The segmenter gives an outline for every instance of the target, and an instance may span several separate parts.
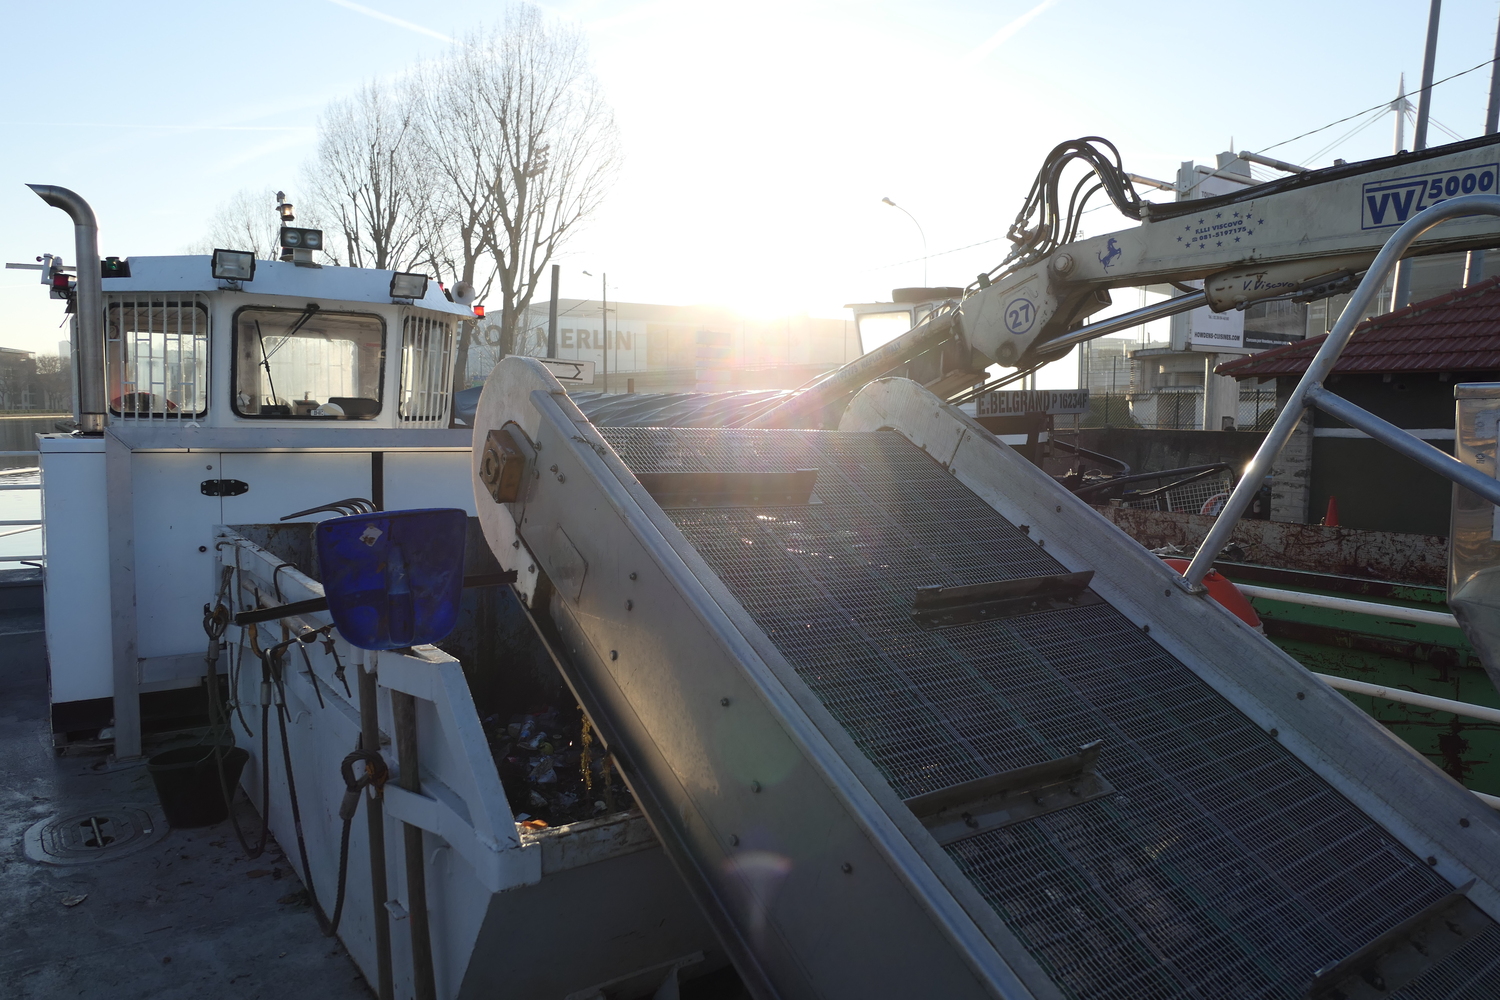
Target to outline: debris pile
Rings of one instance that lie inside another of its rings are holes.
[[[484,719],[485,732],[507,797],[516,813],[516,821],[531,829],[562,825],[633,807],[633,799],[583,712],[577,707],[561,710],[548,706],[502,721],[498,715]]]

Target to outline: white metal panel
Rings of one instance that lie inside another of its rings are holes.
[[[475,515],[474,491],[470,474],[471,455],[468,448],[459,451],[387,452],[384,459],[385,490],[384,507],[389,510],[436,507],[449,507],[463,509],[471,516]]]
[[[46,626],[53,704],[109,696],[113,693],[107,531],[108,494],[106,489],[103,439],[41,438],[43,498],[48,567],[45,574]]]
[[[246,299],[254,295],[286,297],[304,302],[310,299],[321,299],[329,309],[331,300],[370,305],[389,305],[393,302],[389,293],[392,271],[346,267],[307,268],[288,262],[259,260],[254,280],[243,283],[243,290],[220,294],[220,298]],[[109,292],[224,292],[221,281],[212,277],[211,257],[205,255],[152,257],[136,256],[130,257],[131,277],[108,279],[105,290]],[[464,318],[472,317],[473,309],[449,301],[435,281],[429,281],[425,296],[418,304],[423,308]]]
[[[369,498],[371,491],[371,458],[369,454],[303,452],[299,453],[228,453],[220,455],[221,476],[246,482],[250,489],[240,496],[223,498],[222,505],[223,524],[276,523],[283,516],[304,509],[351,497]],[[299,520],[321,520],[335,515],[321,514]]]
[[[389,678],[407,677],[420,692],[417,732],[424,794],[414,795],[389,786],[385,822],[390,896],[407,905],[400,819],[442,830],[426,838],[429,905],[439,997],[454,997],[473,956],[474,943],[496,892],[538,883],[542,878],[540,845],[522,843],[458,661],[435,649],[425,648],[410,653],[380,652],[376,671],[384,688]],[[284,678],[290,716],[289,733],[303,823],[302,829],[319,901],[328,909],[336,892],[340,823],[337,812],[344,792],[337,761],[355,745],[359,730],[357,705],[332,675],[331,662],[314,648],[306,662],[294,649]],[[340,934],[358,965],[374,980],[373,932],[370,921],[366,827],[362,816],[351,828],[348,899]],[[220,558],[241,567],[240,597],[267,590],[274,575],[287,601],[322,596],[321,586],[293,568],[276,572],[280,557],[240,540],[238,556],[227,548]],[[273,792],[271,828],[295,863],[299,862],[286,785],[276,750],[269,761],[260,758],[260,743],[236,732],[254,759],[245,777],[245,788],[256,788],[259,767],[270,765]],[[409,936],[403,923],[394,922],[391,935],[398,995],[410,995]],[[247,705],[256,701],[260,667],[251,659],[240,675],[240,696]],[[353,688],[359,657],[378,658],[339,643]],[[382,728],[390,733],[389,700],[381,697]],[[229,634],[245,656],[246,634],[235,628]],[[397,770],[394,744],[382,747],[393,773]],[[326,611],[305,616],[309,623],[323,623]],[[447,790],[453,799],[436,801],[438,790]],[[575,946],[563,935],[564,949]]]
[[[138,657],[148,658],[203,651],[205,641],[201,625],[203,603],[211,601],[214,591],[214,526],[222,523],[220,498],[202,495],[201,482],[222,477],[217,457],[211,454],[137,453],[132,456],[136,577],[137,641]]]

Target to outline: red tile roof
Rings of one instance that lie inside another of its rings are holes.
[[[1500,276],[1370,319],[1359,326],[1332,371],[1339,373],[1387,373],[1500,371]],[[1216,373],[1241,379],[1303,373],[1327,337],[1323,335],[1217,366]]]

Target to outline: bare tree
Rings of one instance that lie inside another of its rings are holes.
[[[337,239],[351,267],[402,270],[419,265],[427,255],[423,231],[430,228],[425,207],[430,187],[420,167],[415,140],[417,103],[410,89],[373,82],[364,86],[354,97],[332,103],[320,118],[318,154],[307,172],[315,209],[329,220],[331,231],[325,236]]]
[[[279,222],[276,211],[276,191],[273,187],[260,190],[247,188],[239,191],[217,208],[211,220],[205,237],[189,247],[190,252],[206,254],[217,248],[251,251],[258,259],[272,260],[277,256],[279,240]]]
[[[276,209],[278,191],[271,186],[261,190],[243,189],[221,204],[212,218],[206,236],[187,247],[190,253],[207,254],[218,248],[251,251],[258,259],[273,260],[278,257],[280,220]],[[304,204],[295,207],[297,226],[318,229],[325,228],[315,205]],[[338,265],[342,259],[337,247],[325,247],[323,254],[325,262]]]
[[[445,62],[423,74],[423,145],[427,162],[439,171],[441,252],[432,256],[452,261],[452,274],[473,283],[484,263],[491,267],[479,290],[500,292],[501,353],[515,352],[521,320],[551,259],[586,219],[599,207],[619,167],[619,131],[591,68],[586,39],[580,27],[545,17],[535,6],[511,7],[501,25],[472,33],[456,44]],[[464,324],[457,353],[459,379],[464,376],[472,324]]]
[[[72,378],[70,357],[51,354],[37,355],[35,360],[36,378],[42,409],[51,412],[66,412],[72,409]]]
[[[420,108],[417,137],[418,154],[431,172],[432,186],[426,197],[427,211],[423,220],[429,260],[441,279],[445,273],[454,281],[467,281],[476,289],[478,299],[484,299],[494,278],[492,272],[480,276],[495,193],[488,151],[493,142],[485,131],[489,123],[478,104],[465,99],[469,91],[471,66],[460,48],[455,57],[419,67],[409,82],[410,92]]]

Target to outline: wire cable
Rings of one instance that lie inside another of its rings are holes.
[[[1266,147],[1256,151],[1263,154],[1306,137],[1360,117],[1372,111],[1381,110],[1390,110],[1391,101],[1383,101],[1378,104],[1364,110]],[[1496,58],[1492,58],[1446,77],[1406,95],[1408,99],[1417,96],[1421,92],[1489,66],[1496,62]]]

